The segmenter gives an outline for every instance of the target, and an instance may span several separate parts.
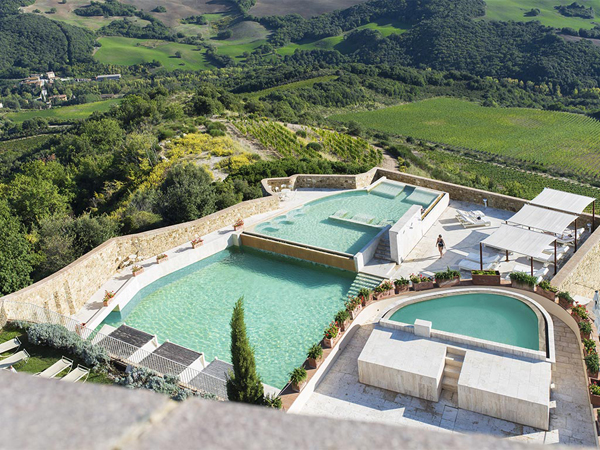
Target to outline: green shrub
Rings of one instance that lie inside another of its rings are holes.
[[[350,320],[350,313],[346,310],[348,309],[342,309],[337,312],[335,316],[335,320],[338,324],[342,324],[348,320],[349,318]]]
[[[460,278],[460,272],[456,270],[451,270],[448,266],[445,271],[441,272],[436,272],[435,275],[435,279],[438,280],[450,280],[456,278]]]
[[[558,298],[563,300],[569,303],[569,304],[573,304],[574,303],[574,299],[571,296],[569,292],[564,292],[562,291],[557,293]]]
[[[595,384],[590,384],[589,389],[591,394],[594,395],[600,395],[600,386],[599,386]],[[599,418],[600,416],[600,410],[599,412]]]
[[[264,405],[271,408],[280,410],[281,408],[282,410],[282,401],[280,397],[278,396],[266,395],[264,398]]]
[[[297,367],[289,374],[290,378],[290,381],[294,384],[299,384],[306,380],[307,376],[307,370],[302,367]]]
[[[394,281],[394,285],[398,287],[408,285],[410,280],[403,277],[400,278],[395,280]]]
[[[583,320],[587,320],[589,319],[589,315],[586,310],[584,306],[580,305],[579,305],[572,308],[572,315],[577,316]]]
[[[474,270],[470,272],[473,275],[498,275],[498,272],[494,270]]]
[[[323,350],[320,344],[321,343],[314,343],[309,349],[307,353],[307,357],[316,360],[322,357],[323,353]]]
[[[358,292],[358,296],[363,298],[368,299],[368,298],[372,291],[370,289],[366,288],[361,288]]]
[[[579,327],[579,328],[582,334],[586,335],[591,333],[592,331],[592,327],[590,322],[586,321],[582,321],[578,323]]]
[[[60,325],[50,324],[33,324],[27,330],[27,334],[29,342],[34,345],[51,347],[69,354],[77,358],[82,360],[85,365],[97,371],[105,368],[110,359],[106,350],[102,347],[94,345],[90,342],[83,339],[75,333],[68,330],[64,327]]]
[[[585,348],[588,353],[595,352],[596,352],[596,345],[594,340],[592,339],[583,339],[583,344]]]
[[[556,293],[558,292],[558,289],[550,284],[550,282],[546,280],[543,280],[537,284],[542,289]]]
[[[296,133],[296,135],[302,138],[306,138],[307,136],[307,134],[305,130],[297,130]]]
[[[511,281],[518,283],[524,284],[529,286],[532,287],[536,286],[537,282],[537,278],[528,274],[524,272],[511,272],[509,276]]]
[[[322,145],[316,142],[310,142],[310,143],[306,145],[307,150],[316,152],[320,152],[322,149]]]
[[[599,358],[597,353],[591,353],[585,357],[585,361],[586,365],[590,372],[594,374],[598,372],[600,363],[599,362]]]

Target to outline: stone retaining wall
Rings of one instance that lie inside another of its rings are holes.
[[[28,302],[67,315],[74,315],[84,304],[119,268],[127,257],[134,254],[148,258],[185,243],[196,237],[202,236],[231,225],[239,218],[246,218],[276,209],[280,203],[276,197],[270,196],[241,203],[194,221],[131,235],[117,237],[109,240],[54,274],[26,288],[4,297],[4,299]]]

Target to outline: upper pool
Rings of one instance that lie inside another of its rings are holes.
[[[431,321],[433,329],[514,346],[540,351],[538,317],[532,309],[522,301],[512,297],[495,294],[478,293],[452,295],[413,303],[402,307],[392,314],[389,320],[413,325],[416,319]]]
[[[232,247],[162,278],[139,291],[121,312],[112,312],[103,323],[117,327],[123,323],[158,336],[160,342],[167,340],[203,353],[208,362],[215,357],[230,362],[230,321],[234,303],[243,295],[245,303],[245,317],[249,339],[255,350],[258,371],[265,383],[280,388],[287,382],[289,371],[303,363],[309,346],[321,340],[323,330],[341,307],[356,274],[244,247]]]
[[[332,195],[306,204],[266,222],[256,225],[252,231],[269,236],[351,254],[356,254],[376,236],[385,225],[392,225],[400,219],[412,205],[419,205],[427,210],[440,193],[389,181],[383,181],[371,190],[355,190]]]

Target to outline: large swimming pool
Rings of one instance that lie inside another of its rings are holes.
[[[160,279],[140,291],[121,312],[112,312],[104,323],[117,327],[124,322],[128,325],[158,336],[160,342],[167,340],[204,353],[208,362],[215,357],[230,362],[230,320],[233,307],[237,299],[243,296],[245,301],[245,317],[249,338],[255,349],[258,370],[264,382],[275,387],[282,388],[288,380],[288,373],[304,361],[307,349],[322,338],[322,331],[342,306],[356,274],[244,247],[232,247]]]
[[[269,236],[351,254],[356,254],[367,244],[387,225],[392,225],[400,219],[412,205],[420,205],[426,210],[440,194],[435,192],[385,180],[370,191],[360,190],[344,192],[313,201],[269,221],[256,225],[252,231]]]
[[[473,293],[447,296],[410,304],[399,309],[390,316],[389,320],[413,325],[416,319],[431,321],[433,329],[535,350],[540,350],[538,318],[532,309],[525,303],[515,298],[496,294],[480,293]]]

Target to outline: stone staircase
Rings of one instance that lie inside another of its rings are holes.
[[[356,297],[360,289],[363,288],[372,289],[380,284],[383,280],[383,278],[370,275],[362,273],[358,273],[348,291],[347,296]]]
[[[381,238],[379,242],[378,246],[375,252],[373,259],[380,261],[389,262],[393,261],[391,257],[390,243],[389,238],[389,234],[385,233]]]
[[[452,392],[458,392],[458,381],[466,352],[464,350],[456,348],[448,347],[445,359],[445,364],[441,383],[442,385],[442,389]]]

